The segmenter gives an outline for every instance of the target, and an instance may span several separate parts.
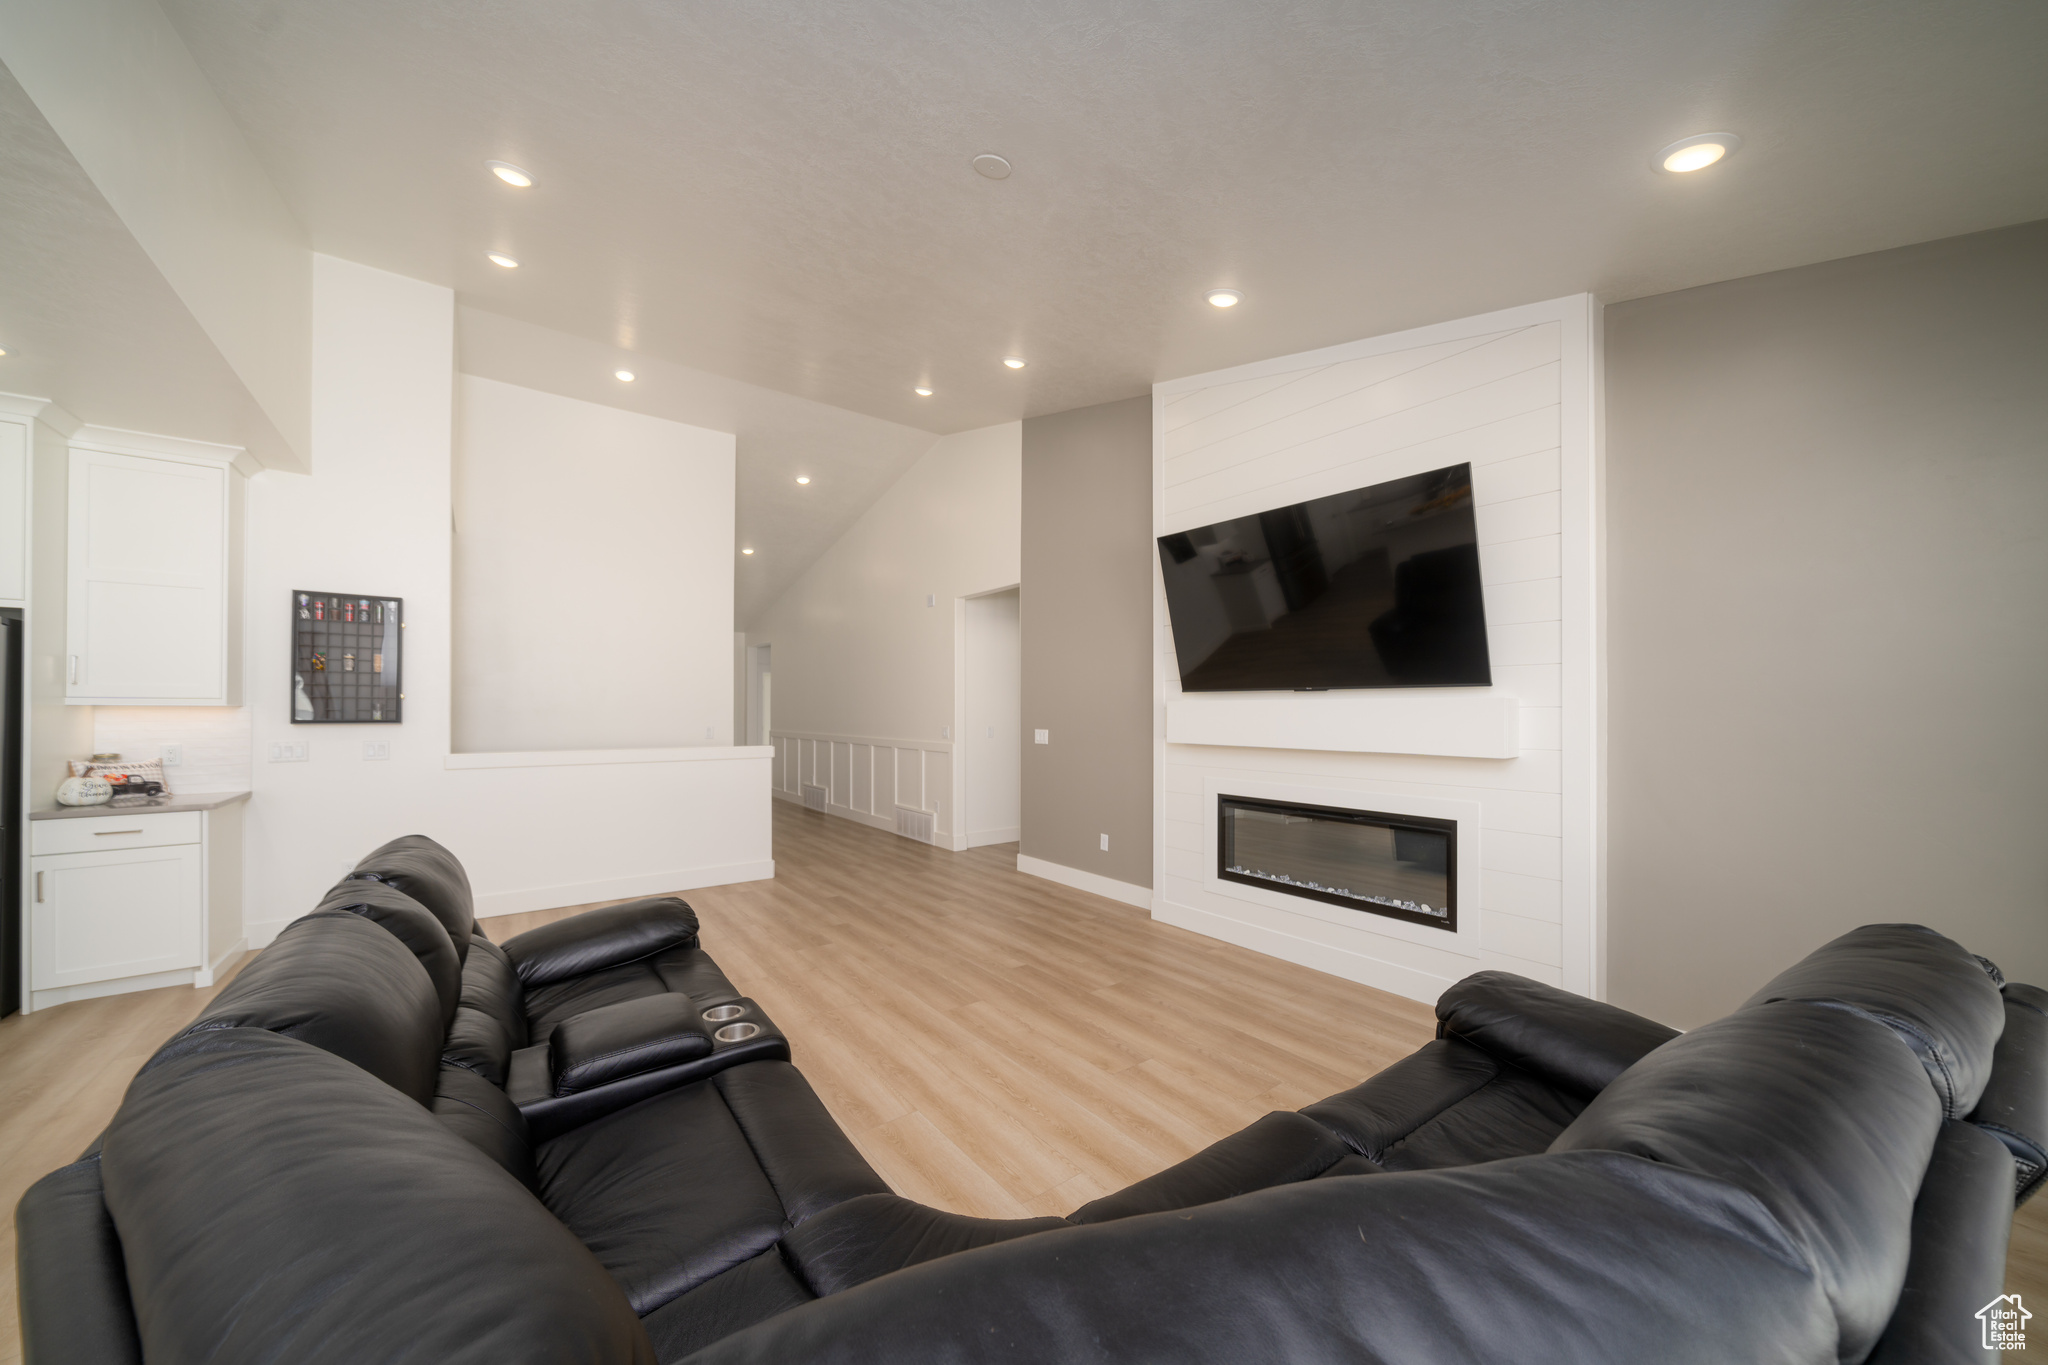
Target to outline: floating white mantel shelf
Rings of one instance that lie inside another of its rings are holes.
[[[1166,738],[1168,743],[1278,749],[1371,752],[1496,759],[1516,758],[1519,752],[1519,698],[1488,693],[1457,693],[1313,694],[1185,695],[1168,701]]]

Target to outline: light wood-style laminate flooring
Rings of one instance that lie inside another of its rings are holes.
[[[1015,872],[1013,844],[953,854],[777,801],[775,880],[686,892],[702,918],[704,943],[732,979],[790,1034],[795,1061],[872,1164],[899,1193],[952,1211],[997,1217],[1061,1213],[1173,1163],[1275,1108],[1291,1109],[1353,1084],[1427,1041],[1435,1023],[1428,1007],[1154,922],[1143,911]],[[217,993],[175,988],[72,1004],[0,1022],[0,1198],[8,1209],[39,1175],[72,1159],[108,1121],[140,1063]],[[2024,1209],[2013,1239],[2008,1288],[2048,1303],[2048,1198]],[[11,1216],[0,1231],[0,1365],[18,1361]],[[485,921],[494,940],[591,907],[583,906]]]

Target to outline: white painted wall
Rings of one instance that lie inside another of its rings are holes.
[[[1155,567],[1156,688],[1155,917],[1424,1001],[1479,968],[1502,968],[1595,996],[1602,993],[1598,888],[1597,458],[1592,414],[1598,343],[1592,300],[1579,296],[1155,386],[1155,528],[1160,535],[1467,461],[1472,463],[1493,688],[1343,693],[1352,697],[1509,695],[1520,702],[1520,755],[1495,759],[1170,744],[1165,741],[1164,706],[1181,695],[1164,599]],[[1461,915],[1480,913],[1479,958],[1380,932],[1369,914],[1341,922],[1211,892],[1203,840],[1214,821],[1213,792],[1260,782],[1455,800],[1478,805],[1482,875],[1477,890],[1461,885]],[[1307,709],[1328,699],[1254,693]]]
[[[459,378],[454,471],[454,745],[457,752],[661,748],[733,743],[733,535],[735,440],[733,435],[465,374]]]
[[[773,646],[773,731],[777,752],[777,792],[794,799],[806,782],[828,787],[832,812],[893,829],[895,805],[935,813],[940,843],[964,847],[953,745],[962,709],[958,645],[964,598],[1012,586],[1020,579],[1021,423],[1013,422],[941,438],[747,630],[749,643]]]
[[[964,783],[964,823],[967,846],[1013,842],[1019,838],[1021,795],[1020,709],[1021,705],[1020,594],[1015,589],[968,599],[964,603],[965,643],[965,702],[959,751]]]
[[[330,257],[315,257],[313,476],[266,471],[250,481],[247,688],[255,759],[247,835],[247,917],[253,947],[304,912],[361,853],[394,836],[419,831],[443,841],[465,862],[484,915],[772,876],[767,748],[470,756],[451,754],[451,483],[454,405],[452,292]],[[311,585],[404,597],[406,604],[405,723],[395,726],[293,726],[280,676],[288,651],[290,590]],[[308,741],[310,763],[268,763],[271,744]],[[390,761],[362,761],[365,739],[389,741]]]
[[[207,334],[268,419],[243,434],[252,454],[269,465],[303,469],[309,442],[311,260],[307,237],[155,0],[69,0],[0,5],[0,57]]]

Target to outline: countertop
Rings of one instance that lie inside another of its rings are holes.
[[[31,821],[62,819],[101,818],[207,811],[221,808],[245,801],[251,796],[248,791],[169,794],[160,804],[112,806],[105,804],[75,807],[61,806],[29,812],[28,817]]]

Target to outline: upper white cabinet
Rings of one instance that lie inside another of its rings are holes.
[[[75,704],[238,705],[240,477],[233,468],[234,448],[84,429],[72,438],[69,461],[65,667],[67,701]]]
[[[34,413],[25,409],[18,415],[7,410],[10,405],[0,405],[0,605],[25,607],[28,581],[28,528],[30,428]]]

